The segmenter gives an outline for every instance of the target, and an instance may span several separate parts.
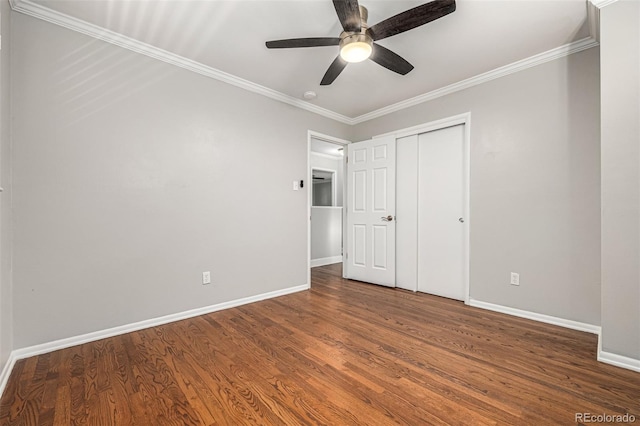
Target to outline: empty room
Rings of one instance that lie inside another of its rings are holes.
[[[539,425],[640,424],[640,0],[0,0],[0,425]]]

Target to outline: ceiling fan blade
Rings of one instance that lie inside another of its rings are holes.
[[[344,69],[348,63],[342,59],[339,54],[332,63],[326,72],[320,84],[323,86],[332,84],[334,80],[335,80]]]
[[[401,75],[405,75],[413,69],[413,65],[397,54],[386,48],[378,44],[374,43],[373,46],[373,50],[370,59],[382,66]]]
[[[361,29],[361,18],[358,0],[333,0],[334,7],[344,31],[349,32],[359,32]]]
[[[434,0],[430,2],[408,10],[380,22],[374,25],[367,30],[367,34],[375,41],[399,34],[430,22],[440,18],[455,11],[456,7],[455,0]]]
[[[340,44],[340,38],[330,37],[318,37],[316,38],[304,38],[288,39],[269,41],[266,42],[266,47],[271,49],[278,48],[295,48],[308,47],[331,46],[335,46]]]

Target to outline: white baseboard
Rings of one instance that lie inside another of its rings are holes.
[[[94,341],[173,322],[227,309],[310,289],[309,284],[303,285],[261,294],[169,315],[94,332],[19,349],[12,351],[0,374],[0,397],[2,396],[16,361],[22,359]],[[598,334],[598,361],[634,371],[640,372],[640,360],[627,357],[603,351],[601,347],[600,327],[593,325],[536,313],[470,299],[469,305],[480,308],[577,330]]]
[[[132,332],[177,321],[211,313],[289,294],[310,289],[309,283],[301,286],[292,287],[226,302],[146,320],[81,335],[18,349],[12,351],[6,364],[0,375],[0,397],[1,397],[16,361],[22,359],[82,344]]]
[[[604,363],[623,368],[638,372],[640,372],[640,360],[603,351],[601,345],[601,336],[599,336],[598,352],[597,356],[597,360]]]
[[[490,303],[476,300],[471,298],[468,305],[476,307],[506,314],[550,324],[572,329],[600,335],[601,327],[594,325],[542,314]]]
[[[321,266],[338,263],[342,262],[343,260],[342,256],[332,256],[334,257],[330,257],[315,259],[311,259],[310,264],[311,267],[316,267]]]
[[[1,397],[8,382],[11,373],[14,367],[17,360],[13,352],[11,352],[0,374],[0,397]]]
[[[506,314],[550,324],[556,325],[571,329],[597,334],[598,336],[597,361],[638,372],[640,372],[640,360],[603,351],[602,344],[601,327],[594,325],[531,312],[471,299],[468,305]]]

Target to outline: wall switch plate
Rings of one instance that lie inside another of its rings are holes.
[[[300,181],[296,181],[298,180],[294,181],[293,182],[293,190],[296,191],[300,189]]]
[[[519,274],[514,272],[511,272],[510,284],[513,285],[518,286],[520,285],[519,280]]]
[[[203,285],[210,284],[211,282],[211,276],[210,271],[206,271],[202,273],[202,283]]]

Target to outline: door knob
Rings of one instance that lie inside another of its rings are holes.
[[[460,219],[459,217],[459,222],[464,223],[464,219],[461,217]]]
[[[393,216],[391,215],[389,215],[385,217],[381,217],[382,221],[389,222],[393,221]]]

